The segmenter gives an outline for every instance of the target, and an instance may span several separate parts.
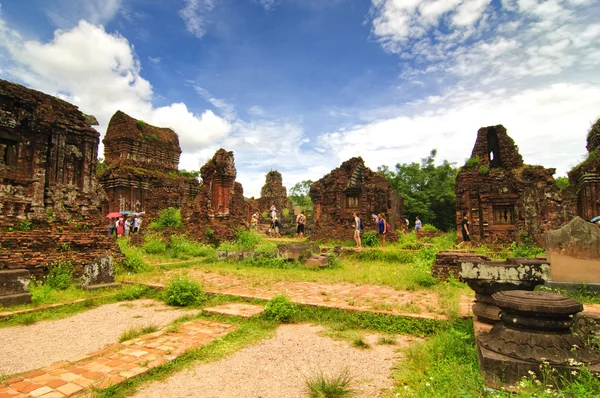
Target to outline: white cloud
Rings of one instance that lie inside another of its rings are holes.
[[[249,115],[253,116],[260,117],[266,116],[266,113],[264,109],[260,106],[256,105],[256,106],[249,107],[247,111]]]
[[[558,168],[558,174],[563,174],[578,162],[585,151],[585,138],[590,124],[600,116],[600,87],[592,84],[571,84],[567,83],[509,93],[503,90],[495,92],[450,91],[441,97],[433,97],[396,111],[395,113],[407,115],[381,119],[362,125],[355,126],[344,131],[330,132],[319,137],[318,144],[329,153],[336,156],[336,164],[353,156],[362,156],[369,167],[374,168],[383,164],[393,166],[397,163],[417,162],[434,148],[438,149],[438,160],[446,159],[462,165],[472,152],[478,128],[502,123],[520,149],[526,163]]]
[[[63,28],[70,28],[78,23],[79,20],[83,19],[93,24],[104,24],[112,20],[120,9],[122,4],[122,0],[59,0],[48,5],[45,11],[48,17],[56,27]]]
[[[18,33],[7,28],[4,22],[0,19],[0,49],[4,48],[9,60],[3,75],[45,92],[58,95],[62,98],[77,105],[86,113],[94,114],[100,123],[99,130],[104,133],[110,118],[119,109],[136,118],[145,120],[153,124],[172,127],[179,135],[182,147],[187,151],[197,151],[230,133],[231,124],[208,109],[198,116],[189,111],[185,104],[179,103],[155,109],[151,102],[154,95],[151,84],[140,75],[141,65],[127,39],[117,34],[109,34],[101,27],[82,21],[70,31],[57,31],[52,41],[45,43],[34,41],[23,41]]]
[[[262,6],[266,11],[270,11],[274,9],[278,2],[278,0],[253,0]]]
[[[161,57],[155,57],[149,56],[148,59],[151,63],[156,64],[157,64],[161,63],[162,59]]]
[[[215,8],[214,0],[185,0],[185,7],[178,12],[185,23],[188,31],[198,38],[201,38],[205,35],[208,23],[207,15]]]

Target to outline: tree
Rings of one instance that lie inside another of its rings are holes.
[[[458,171],[454,163],[444,160],[440,166],[435,166],[435,158],[438,150],[433,149],[428,157],[422,159],[420,164],[415,162],[408,164],[397,164],[394,172],[386,166],[382,166],[377,169],[388,180],[392,186],[404,199],[405,214],[412,220],[417,216],[425,223],[430,223],[442,230],[448,231],[455,227],[456,215],[455,181]]]
[[[313,205],[311,198],[308,194],[310,189],[310,185],[314,182],[310,180],[304,180],[296,184],[289,190],[289,194],[288,196],[292,202],[293,206],[300,206],[303,210],[312,209]]]
[[[561,176],[563,177],[557,177],[555,181],[557,186],[558,187],[560,191],[564,191],[565,189],[569,188],[570,183],[567,177]]]

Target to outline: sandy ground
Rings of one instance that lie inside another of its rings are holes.
[[[118,342],[119,337],[127,330],[134,327],[142,327],[152,325],[159,327],[165,325],[186,314],[195,314],[199,310],[187,311],[173,308],[153,300],[146,299],[134,301],[104,305],[64,319],[53,321],[45,321],[26,326],[19,326],[4,328],[0,328],[0,375],[12,374],[32,370],[64,360],[68,360]]]
[[[398,336],[396,345],[380,345],[376,343],[380,336],[372,334],[365,339],[372,347],[368,349],[355,348],[348,341],[337,341],[318,333],[324,329],[320,326],[304,325],[285,325],[279,327],[275,337],[244,349],[218,362],[197,365],[192,369],[179,372],[163,382],[154,382],[140,389],[135,397],[139,398],[220,397],[262,397],[306,397],[305,380],[321,371],[327,375],[337,376],[347,368],[353,378],[352,387],[356,392],[356,396],[367,397],[388,396],[389,390],[393,383],[390,378],[391,368],[401,356],[398,350],[414,342],[416,338],[408,336]]]

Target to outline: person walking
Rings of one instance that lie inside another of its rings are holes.
[[[304,214],[300,210],[300,214],[296,217],[296,223],[297,227],[296,232],[296,238],[301,239],[303,238],[305,227],[306,218]]]
[[[362,220],[358,217],[357,213],[353,213],[354,221],[354,239],[356,243],[357,247],[358,250],[362,250],[361,236],[360,235],[363,229]]]
[[[415,232],[418,238],[418,236],[419,232],[422,227],[422,223],[419,217],[420,216],[416,216],[415,225]]]
[[[119,217],[115,223],[115,225],[117,234],[117,238],[119,238],[124,235],[124,224],[125,222],[123,217]]]
[[[259,219],[259,215],[258,212],[256,212],[252,215],[251,222],[251,229],[255,231],[257,231],[257,227]]]
[[[457,247],[461,247],[463,245],[470,246],[471,244],[470,235],[468,215],[465,213],[463,217],[463,219],[461,223],[462,225],[462,235],[463,241],[457,245]]]
[[[385,242],[386,234],[389,230],[389,226],[387,222],[383,213],[382,213],[378,215],[379,222],[378,223],[379,232],[381,237],[382,245],[382,249],[385,249]]]
[[[112,218],[110,218],[110,219],[108,227],[109,236],[112,238],[114,238],[115,228],[116,230],[115,224],[115,220]]]

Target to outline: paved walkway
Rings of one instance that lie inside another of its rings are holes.
[[[360,285],[348,283],[334,284],[319,282],[293,281],[284,281],[261,285],[233,276],[194,270],[188,273],[190,278],[198,281],[208,293],[212,293],[268,300],[278,295],[284,294],[293,302],[300,304],[331,308],[337,308],[346,310],[400,315],[414,318],[446,320],[447,316],[441,307],[436,293],[424,290],[416,291],[400,291],[388,286],[368,285]],[[469,316],[473,298],[464,295],[460,300],[459,316],[464,317]],[[148,283],[149,286],[161,288],[165,285],[161,283]],[[177,273],[173,271],[166,274],[166,278]]]
[[[9,379],[0,385],[0,398],[34,397],[53,398],[68,397],[93,387],[102,389],[129,379],[172,360],[190,350],[206,344],[235,330],[232,325],[202,320],[184,322],[176,333],[168,333],[164,330],[148,334],[119,344],[115,344],[103,349],[69,361],[59,362],[50,366]]]

